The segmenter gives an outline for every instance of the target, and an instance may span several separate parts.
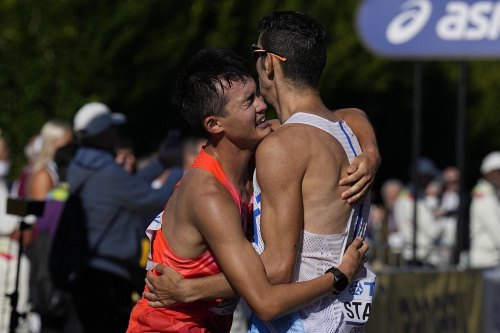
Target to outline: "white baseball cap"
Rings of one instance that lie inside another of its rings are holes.
[[[102,103],[96,102],[92,102],[86,104],[78,110],[74,118],[74,130],[79,137],[91,137],[96,135],[107,129],[113,125],[119,125],[125,123],[127,119],[125,115],[121,113],[112,113],[108,106]]]
[[[484,175],[491,171],[496,170],[500,170],[500,151],[496,151],[489,153],[483,160],[480,168],[480,172]]]

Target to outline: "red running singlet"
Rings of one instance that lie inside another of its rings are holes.
[[[223,300],[219,299],[198,301],[166,308],[153,308],[147,305],[148,300],[143,297],[137,303],[132,311],[127,332],[131,333],[144,332],[201,332],[229,332],[232,324],[232,315],[240,299]],[[159,228],[152,238],[151,255],[153,262],[160,263],[174,268],[186,278],[197,278],[214,275],[221,272],[218,262],[212,252],[208,251],[196,258],[181,258],[172,251],[164,238]],[[252,226],[252,203],[245,203],[242,199],[240,192],[233,187],[217,160],[202,149],[191,168],[202,168],[212,173],[228,189],[240,211],[243,231],[247,233],[247,226]],[[149,292],[146,286],[144,291]],[[246,237],[251,239],[251,234]]]

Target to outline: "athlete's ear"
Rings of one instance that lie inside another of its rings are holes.
[[[267,53],[266,56],[265,62],[265,66],[266,74],[270,77],[272,77],[274,74],[274,69],[275,71],[274,65],[275,57],[273,56],[269,53]]]
[[[217,118],[213,116],[210,116],[204,119],[204,126],[208,133],[215,134],[221,133],[223,130],[223,129],[219,122]]]

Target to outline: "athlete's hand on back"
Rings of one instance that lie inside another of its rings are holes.
[[[347,168],[348,176],[340,180],[339,185],[343,186],[346,185],[351,185],[351,187],[342,193],[341,197],[350,204],[361,204],[363,201],[370,192],[372,186],[377,172],[381,162],[381,158],[378,150],[375,149],[368,152],[364,152],[353,159],[351,165]]]
[[[159,273],[162,277],[154,275],[152,271],[148,272],[147,277],[145,280],[147,286],[150,292],[144,292],[143,296],[149,300],[148,305],[156,308],[172,306],[179,303],[183,302],[184,296],[180,285],[184,279],[182,275],[176,270],[168,266],[160,264],[155,264],[153,270]]]

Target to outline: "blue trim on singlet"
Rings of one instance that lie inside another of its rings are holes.
[[[261,213],[260,209],[255,209],[253,212],[254,233],[254,242],[257,246],[258,244],[258,236],[256,219]],[[261,201],[261,194],[259,193],[255,199],[256,203],[260,203]]]
[[[355,231],[353,236],[353,240],[358,235],[361,222],[362,218],[363,206],[365,204],[361,204],[359,210],[356,225]],[[342,124],[342,122],[339,122],[340,127],[343,133],[344,133],[353,152],[355,157],[357,157],[357,154],[352,144],[351,140],[349,136],[346,132]]]
[[[346,132],[342,124],[342,122],[339,122],[340,127],[342,131],[345,135],[351,148],[352,152],[353,152],[355,157],[357,157],[357,154],[352,144],[351,140],[349,136]]]
[[[353,237],[353,241],[356,238],[359,232],[359,230],[362,218],[363,206],[365,204],[361,204],[360,206],[359,213],[356,224],[356,228]]]

